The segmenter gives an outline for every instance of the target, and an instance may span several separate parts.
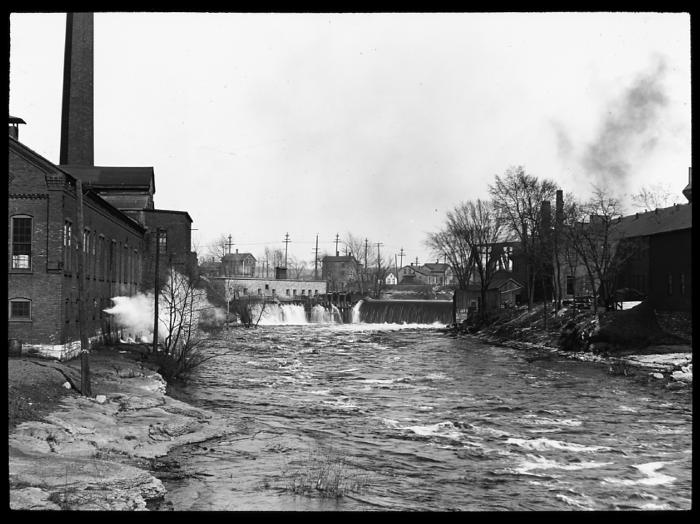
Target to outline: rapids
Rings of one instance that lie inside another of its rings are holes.
[[[207,344],[228,352],[197,369],[187,385],[170,394],[238,421],[233,435],[172,451],[170,458],[199,475],[182,479],[164,479],[167,501],[176,510],[535,510],[687,509],[691,507],[692,394],[688,391],[671,391],[627,377],[609,375],[603,366],[555,357],[525,360],[532,354],[488,345],[474,339],[453,337],[429,324],[342,324],[326,322],[295,325],[261,325],[257,328],[229,330]],[[326,496],[314,487],[328,485],[332,476],[344,496]]]

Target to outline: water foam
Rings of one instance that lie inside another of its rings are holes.
[[[602,483],[622,485],[626,486],[641,485],[652,486],[663,485],[673,483],[676,479],[674,477],[657,472],[665,465],[670,463],[667,462],[654,462],[650,463],[642,464],[632,466],[641,472],[646,477],[641,479],[619,479],[607,477],[602,480]]]
[[[608,451],[612,449],[604,446],[589,446],[550,439],[544,438],[530,439],[512,438],[508,438],[505,444],[512,444],[528,450],[543,451],[550,449],[578,452],[585,452]]]

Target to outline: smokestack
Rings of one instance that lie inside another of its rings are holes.
[[[14,139],[18,140],[18,128],[19,124],[27,124],[23,119],[17,117],[9,116],[9,136],[13,137]]]
[[[93,47],[93,34],[94,30],[93,13],[68,13],[66,20],[66,30],[63,83],[63,96],[61,126],[60,164],[94,165],[94,124],[93,120],[94,108],[93,83],[94,72]]]
[[[564,213],[563,208],[563,190],[557,190],[556,193],[555,216],[555,224],[558,229],[563,223],[563,217]]]

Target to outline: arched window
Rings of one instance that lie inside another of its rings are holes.
[[[9,320],[16,321],[32,321],[31,301],[30,299],[17,297],[9,300]]]
[[[27,215],[14,215],[11,221],[11,240],[12,244],[11,269],[31,269],[32,245],[32,217]]]

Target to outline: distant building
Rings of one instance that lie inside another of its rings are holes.
[[[386,277],[385,280],[385,284],[388,285],[393,286],[397,284],[398,280],[394,272],[389,272]]]
[[[253,277],[255,273],[256,258],[250,253],[239,253],[237,248],[235,253],[229,253],[223,256],[221,260],[221,276],[232,277]]]
[[[233,300],[249,298],[275,298],[282,301],[301,299],[327,293],[327,281],[306,281],[291,279],[276,279],[241,277],[234,277],[230,278],[221,276],[209,278],[213,288],[220,298],[226,300]]]
[[[481,286],[477,284],[471,284],[465,289],[456,289],[455,294],[456,320],[460,322],[467,318],[469,313],[480,311],[484,308],[488,311],[499,309],[515,307],[517,304],[518,296],[524,286],[513,278],[511,272],[503,270],[496,272],[487,288],[485,297],[486,303],[482,305]]]
[[[347,255],[345,256],[325,256],[322,260],[322,279],[328,282],[328,291],[332,292],[339,291],[346,291],[354,287],[358,279],[358,272],[361,268],[361,265],[353,255]]]
[[[427,263],[423,264],[422,268],[428,271],[431,284],[443,286],[448,285],[453,283],[454,278],[452,270],[449,264],[436,262],[434,263]]]

